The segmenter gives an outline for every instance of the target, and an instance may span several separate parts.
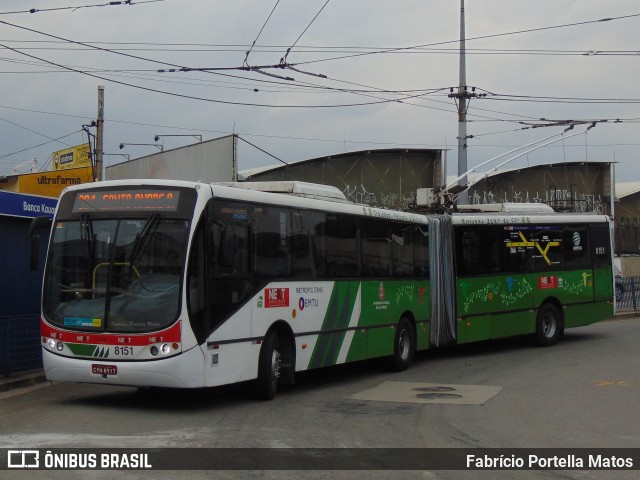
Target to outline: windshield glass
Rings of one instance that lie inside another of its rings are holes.
[[[181,281],[188,230],[188,221],[163,218],[152,212],[148,217],[132,219],[90,219],[84,214],[80,220],[60,221],[55,224],[47,269],[43,299],[43,309],[46,319],[59,326],[100,331],[124,332],[157,330],[173,323],[179,315]]]

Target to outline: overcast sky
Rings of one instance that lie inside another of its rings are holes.
[[[399,1],[365,0],[187,0],[133,1],[131,5],[104,6],[108,0],[3,0],[0,6],[0,175],[12,174],[12,169],[35,157],[39,169],[49,170],[51,152],[86,142],[81,126],[97,118],[98,85],[105,86],[105,161],[107,165],[156,152],[155,146],[118,144],[155,144],[154,135],[168,135],[157,142],[169,150],[197,141],[195,134],[206,140],[234,133],[287,163],[333,154],[377,148],[448,148],[448,174],[457,172],[457,111],[448,91],[459,83],[460,0]],[[640,3],[636,0],[466,0],[467,85],[488,96],[471,99],[468,111],[468,168],[515,148],[564,132],[563,121],[600,122],[591,130],[529,154],[507,167],[574,161],[617,161],[617,181],[640,180],[639,157],[640,79]],[[274,164],[278,160],[240,141],[239,170]],[[590,123],[577,125],[564,136],[583,131]],[[282,63],[299,70],[267,68]],[[178,68],[207,70],[159,71]]]

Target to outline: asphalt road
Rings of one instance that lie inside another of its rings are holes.
[[[132,388],[55,383],[0,393],[0,448],[55,448],[78,447],[112,448],[201,447],[288,447],[387,448],[391,447],[530,448],[640,448],[640,318],[611,321],[568,331],[560,343],[550,348],[534,347],[527,337],[433,350],[420,354],[409,370],[391,374],[383,361],[366,362],[298,375],[296,386],[283,387],[274,401],[260,402],[252,399],[243,385],[196,391],[137,390]],[[257,471],[135,472],[135,478],[287,478],[373,478],[438,479],[479,478],[560,478],[565,479],[638,478],[638,471],[495,471],[491,472],[435,471]],[[43,478],[130,478],[126,472],[88,471],[29,472]],[[3,472],[3,478],[27,478],[24,472]]]

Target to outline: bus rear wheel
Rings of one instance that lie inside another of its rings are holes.
[[[407,318],[403,317],[397,325],[394,341],[394,354],[393,352],[391,367],[396,371],[403,371],[407,369],[411,363],[414,357],[416,348],[415,334],[412,324]]]
[[[261,347],[258,365],[258,377],[255,382],[254,389],[255,396],[259,399],[264,400],[270,400],[274,398],[277,392],[281,374],[282,364],[282,356],[279,335],[274,331],[270,331],[265,338]]]
[[[562,333],[562,321],[561,314],[557,307],[550,303],[546,303],[541,306],[538,312],[536,323],[536,340],[539,345],[544,347],[554,345],[559,339]]]

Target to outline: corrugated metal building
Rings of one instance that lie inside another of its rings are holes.
[[[435,185],[444,185],[445,173],[445,151],[428,149],[385,149],[352,152],[317,158],[276,167],[255,173],[245,171],[246,181],[274,181],[295,180],[335,186],[341,190],[349,200],[356,202],[389,209],[402,209],[415,202],[417,188],[431,188]]]

